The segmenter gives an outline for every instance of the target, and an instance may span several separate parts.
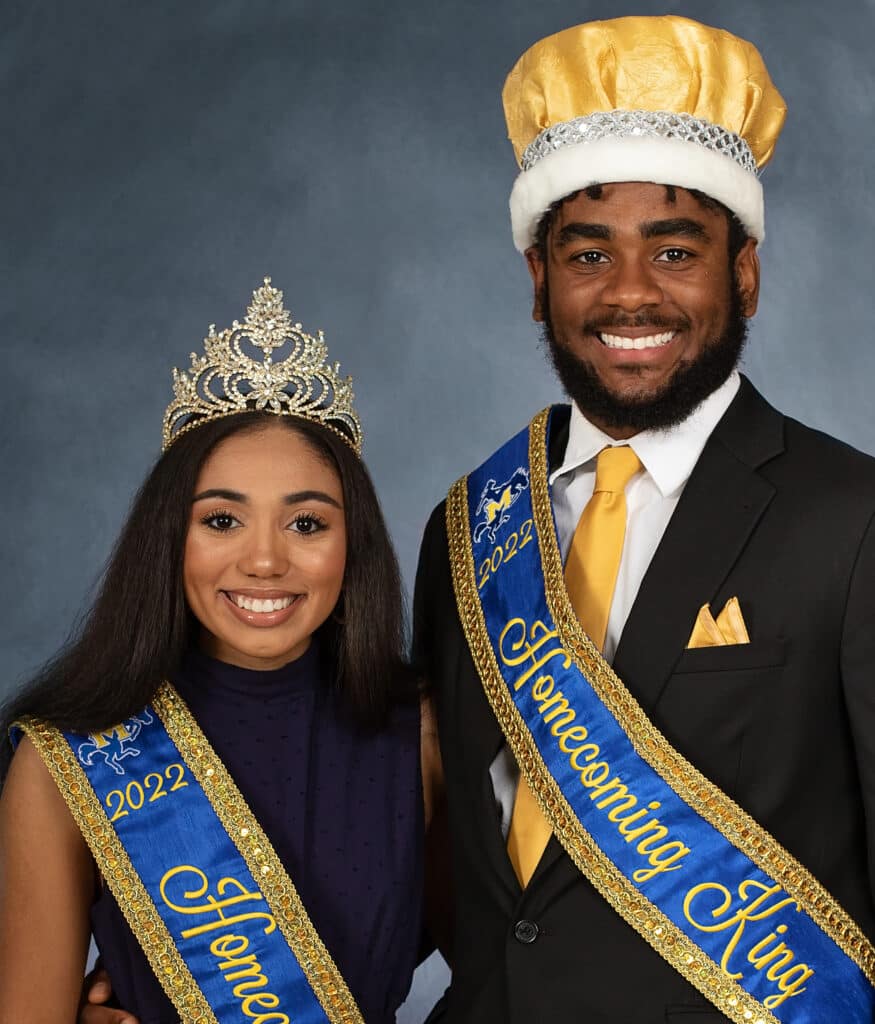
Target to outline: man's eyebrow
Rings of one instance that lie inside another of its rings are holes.
[[[642,238],[647,239],[668,236],[682,237],[704,241],[710,241],[710,236],[704,226],[698,221],[688,218],[674,218],[648,222],[640,225],[639,229]]]
[[[239,492],[222,488],[213,488],[201,492],[195,495],[192,503],[211,498],[220,498],[225,500],[245,504],[249,502],[247,496]]]
[[[283,502],[288,505],[291,505],[309,501],[318,501],[332,506],[338,509],[342,509],[341,504],[334,498],[325,492],[317,490],[304,490],[284,495]]]
[[[571,222],[563,227],[556,236],[556,245],[563,246],[574,240],[602,240],[607,241],[612,238],[612,231],[607,225],[595,223]]]

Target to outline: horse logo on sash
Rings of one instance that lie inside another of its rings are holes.
[[[107,730],[90,735],[88,740],[78,746],[77,755],[82,765],[93,766],[95,757],[99,755],[116,775],[125,775],[125,770],[120,762],[127,757],[138,757],[141,752],[133,744],[144,727],[153,723],[154,719],[148,709],[139,714]]]
[[[476,513],[478,520],[474,532],[474,541],[478,543],[484,534],[488,532],[490,541],[494,545],[497,532],[510,518],[508,511],[529,486],[529,472],[523,467],[518,467],[504,483],[497,485],[494,479],[489,479],[482,490]]]

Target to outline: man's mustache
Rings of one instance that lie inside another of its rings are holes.
[[[662,331],[669,330],[683,330],[690,327],[690,321],[686,318],[669,319],[652,314],[641,314],[634,316],[614,316],[585,321],[583,325],[584,333],[600,333],[617,329],[629,329],[652,328]]]

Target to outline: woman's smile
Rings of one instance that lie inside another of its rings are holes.
[[[241,621],[256,628],[270,628],[286,622],[305,599],[305,595],[288,593],[272,590],[259,591],[255,590],[236,590],[232,591],[220,590],[219,595],[232,615]]]

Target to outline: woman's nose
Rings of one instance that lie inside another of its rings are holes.
[[[247,539],[247,545],[240,560],[240,568],[246,574],[261,578],[284,575],[288,571],[289,563],[287,540],[284,532],[274,527],[252,530]]]

